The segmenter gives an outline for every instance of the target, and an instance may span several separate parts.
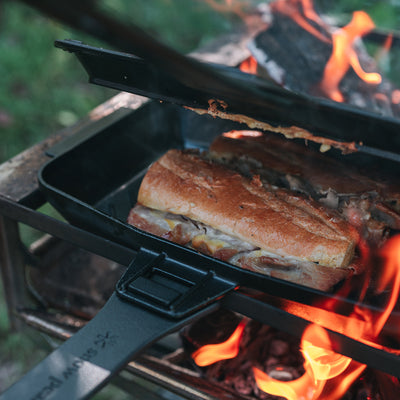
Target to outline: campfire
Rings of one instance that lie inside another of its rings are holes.
[[[394,236],[377,249],[370,243],[359,243],[362,253],[362,263],[368,267],[362,279],[348,279],[337,295],[347,296],[357,286],[359,293],[358,303],[379,301],[383,312],[371,313],[356,305],[343,319],[335,313],[340,310],[334,299],[318,306],[328,312],[310,309],[315,315],[306,315],[313,323],[304,331],[300,341],[281,332],[234,315],[220,317],[224,323],[202,321],[184,334],[193,362],[201,368],[206,377],[236,390],[242,394],[259,398],[284,398],[288,400],[301,400],[375,399],[386,398],[383,393],[399,393],[399,383],[397,379],[376,374],[368,370],[366,366],[334,351],[334,346],[325,328],[344,333],[358,341],[399,354],[399,335],[390,328],[390,336],[381,333],[398,301],[400,283],[400,236]],[[366,51],[360,39],[375,28],[374,22],[365,11],[355,11],[349,24],[339,28],[330,25],[314,10],[312,2],[305,0],[276,0],[269,5],[269,25],[254,37],[249,46],[252,55],[242,62],[239,67],[243,72],[266,77],[291,90],[298,91],[395,117],[399,117],[398,96],[399,90],[378,71],[377,63]],[[390,51],[392,38],[389,33],[380,51]],[[229,132],[228,137],[240,137],[241,132]],[[204,331],[200,324],[205,324],[213,334]],[[288,303],[287,310],[292,312],[296,309]],[[226,336],[227,330],[231,334],[222,341],[220,335]],[[236,320],[236,327],[229,326]]]
[[[265,393],[290,400],[305,399],[310,400],[319,399],[334,400],[346,398],[358,399],[361,391],[367,392],[365,399],[380,398],[378,383],[385,386],[384,391],[397,393],[400,389],[398,379],[375,375],[370,371],[365,372],[366,366],[331,350],[333,346],[328,334],[322,326],[327,325],[343,331],[355,339],[383,349],[388,342],[388,338],[381,338],[380,333],[397,302],[400,284],[400,236],[394,236],[379,253],[383,271],[375,285],[376,292],[388,294],[383,314],[373,315],[365,313],[361,308],[355,307],[343,321],[335,319],[334,314],[328,316],[334,321],[324,321],[324,315],[319,318],[319,325],[311,324],[304,332],[300,342],[294,337],[245,319],[240,320],[228,338],[218,343],[214,342],[224,333],[233,329],[229,326],[239,319],[237,315],[222,316],[219,324],[214,321],[210,323],[202,322],[215,335],[211,340],[213,344],[200,345],[211,334],[198,324],[184,336],[186,341],[198,348],[190,354],[197,366],[203,368],[207,377],[221,382],[226,386],[234,388],[243,394],[265,398]],[[335,311],[335,303],[326,304],[326,310]],[[372,282],[367,281],[362,292],[364,296],[368,290],[367,286]],[[393,342],[399,344],[398,336],[389,338]],[[399,349],[388,349],[390,351],[400,355]],[[375,257],[374,262],[380,262]],[[371,269],[377,266],[370,265]]]
[[[264,76],[289,89],[341,102],[384,115],[398,117],[400,111],[398,105],[398,89],[379,72],[378,61],[382,54],[389,52],[392,44],[392,34],[387,35],[375,59],[367,51],[361,39],[375,28],[374,22],[365,11],[355,11],[349,23],[341,27],[334,26],[325,21],[315,10],[310,0],[278,0],[271,3],[268,12],[269,23],[266,29],[257,34],[249,45],[252,55],[239,66],[243,71]]]

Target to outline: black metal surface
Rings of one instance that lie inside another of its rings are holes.
[[[235,293],[228,293],[221,302],[221,306],[249,317],[253,317],[259,321],[296,336],[300,338],[305,329],[310,325],[310,322],[300,317],[297,317],[267,302],[247,296],[242,295]],[[329,329],[325,328],[329,336],[333,351],[351,358],[370,367],[400,378],[400,357],[396,352],[392,352],[376,347],[371,346]],[[238,296],[241,296],[238,302]]]
[[[363,152],[363,145],[368,146],[369,153],[377,148],[376,156],[385,157],[400,162],[400,142],[400,121],[394,118],[380,116],[354,107],[289,91],[251,75],[243,73],[233,68],[216,65],[205,64],[174,53],[161,53],[156,60],[146,52],[138,52],[145,59],[129,54],[91,47],[72,40],[56,41],[56,46],[75,53],[88,73],[90,82],[137,94],[145,95],[154,99],[176,103],[180,105],[208,110],[210,98],[224,101],[228,106],[225,111],[231,114],[240,114],[273,124],[285,126],[295,125],[309,130],[316,135],[343,142],[356,142],[359,151]],[[171,71],[173,66],[182,71],[181,59],[185,60],[186,71],[180,75]],[[164,64],[159,63],[161,57],[169,57],[164,59]]]
[[[25,206],[17,203],[1,195],[0,196],[0,214],[6,216],[10,219],[23,223],[40,231],[52,235],[69,243],[74,244],[86,250],[110,259],[120,264],[127,266],[136,254],[136,251],[104,238],[46,215]]]
[[[136,268],[129,268],[117,284],[116,291],[121,298],[172,318],[178,319],[189,315],[217,300],[230,291],[236,288],[236,283],[219,277],[210,270],[206,273],[194,269],[189,265],[185,265],[168,258],[166,254],[159,254],[155,255],[141,250],[135,259]]]
[[[218,135],[227,130],[240,129],[240,125],[206,116],[199,116],[191,112],[169,104],[148,103],[140,109],[102,130],[66,153],[50,161],[40,172],[39,183],[49,201],[74,225],[134,251],[144,248],[160,253],[164,253],[174,259],[199,271],[212,271],[219,276],[235,282],[241,286],[257,289],[267,293],[305,304],[315,304],[315,300],[331,299],[332,293],[327,293],[243,269],[188,249],[140,230],[126,223],[129,211],[136,202],[138,188],[148,165],[169,149],[175,147],[179,148],[195,146],[206,147]],[[343,313],[352,308],[355,300],[351,298],[341,298]]]
[[[143,249],[151,253],[165,253],[171,262],[167,268],[151,269],[151,275],[142,264],[138,267],[140,271],[134,282],[130,274],[123,288],[131,301],[144,307],[149,315],[162,313],[177,318],[197,311],[199,307],[207,307],[208,301],[214,301],[236,285],[258,289],[266,293],[306,304],[313,304],[316,299],[329,299],[332,295],[241,269],[155,237],[126,224],[127,214],[136,200],[136,193],[146,168],[152,161],[171,147],[186,147],[190,145],[205,147],[214,137],[222,132],[240,126],[206,116],[199,116],[172,105],[149,103],[130,115],[125,115],[109,126],[103,126],[99,132],[80,142],[73,148],[51,160],[41,171],[39,178],[40,185],[50,202],[72,223],[102,239],[133,252]],[[338,349],[358,360],[369,360],[372,354],[379,360],[374,365],[391,368],[389,373],[397,374],[399,359],[392,354],[374,349],[345,336],[337,337]],[[270,320],[271,325],[285,325],[287,329],[297,331],[299,327],[307,325],[307,321],[302,320],[303,325],[297,323],[297,317],[275,307],[266,312],[266,307],[248,307],[248,302],[239,301],[236,307],[239,311],[246,308],[253,318],[262,319],[263,313],[276,320]],[[207,283],[205,287],[209,288],[207,279],[229,283],[212,292],[200,290],[200,295],[191,295],[192,304],[184,304],[185,311],[176,313],[170,307],[182,293],[182,284],[187,276],[200,276],[190,280],[190,286],[202,288],[202,276]],[[355,300],[341,297],[342,310],[351,309]],[[241,294],[233,293],[227,296],[227,303]],[[151,294],[160,290],[164,295],[154,298]],[[32,222],[31,214],[24,209],[26,218]],[[165,272],[171,272],[174,278],[166,277]],[[372,350],[364,354],[364,348]],[[175,288],[168,287],[174,282]]]
[[[240,268],[181,246],[133,227],[126,222],[130,210],[136,202],[137,192],[147,167],[156,159],[170,148],[182,148],[194,143],[204,147],[217,135],[238,126],[222,120],[216,120],[208,116],[200,116],[172,105],[152,103],[141,108],[134,113],[86,140],[74,148],[48,162],[39,173],[39,184],[51,204],[71,223],[76,226],[136,251],[143,248],[160,253],[165,253],[172,258],[199,271],[213,271],[216,275],[233,281],[242,286],[254,288],[278,296],[286,296],[291,300],[311,304],[317,299],[328,298],[329,294]],[[352,300],[342,299],[351,307]],[[197,140],[201,134],[202,141]]]
[[[31,399],[39,399],[76,400],[89,398],[99,390],[137,354],[157,339],[216,309],[216,303],[186,318],[179,320],[172,320],[155,313],[151,313],[141,307],[130,304],[118,298],[117,294],[113,294],[104,307],[90,322],[46,358],[19,381],[0,396],[0,400]]]

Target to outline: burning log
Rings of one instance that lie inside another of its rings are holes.
[[[276,0],[270,7],[270,26],[255,37],[249,46],[254,58],[258,64],[257,73],[268,77],[291,90],[323,97],[353,105],[383,115],[396,117],[400,115],[399,103],[392,102],[393,94],[397,93],[391,82],[380,75],[375,61],[367,52],[360,38],[373,29],[375,24],[364,11],[355,12],[350,23],[341,29],[328,25],[314,10],[309,2],[297,0]],[[249,59],[243,67],[248,70]],[[252,70],[256,70],[253,61]]]

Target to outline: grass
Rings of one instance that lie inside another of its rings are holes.
[[[87,79],[75,60],[68,54],[54,48],[52,40],[71,36],[71,32],[45,18],[22,4],[6,1],[2,6],[0,32],[0,54],[2,54],[0,64],[0,121],[1,137],[0,160],[5,160],[46,137],[51,133],[75,121],[100,102],[111,96],[111,92],[101,88],[87,85]]]

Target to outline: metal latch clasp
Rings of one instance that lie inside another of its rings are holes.
[[[141,249],[117,284],[116,289],[117,294],[125,300],[138,304],[174,318],[182,318],[204,307],[220,298],[228,292],[236,288],[237,284],[220,277],[212,271],[205,271],[199,270],[170,258],[165,254],[157,254],[144,249]]]

